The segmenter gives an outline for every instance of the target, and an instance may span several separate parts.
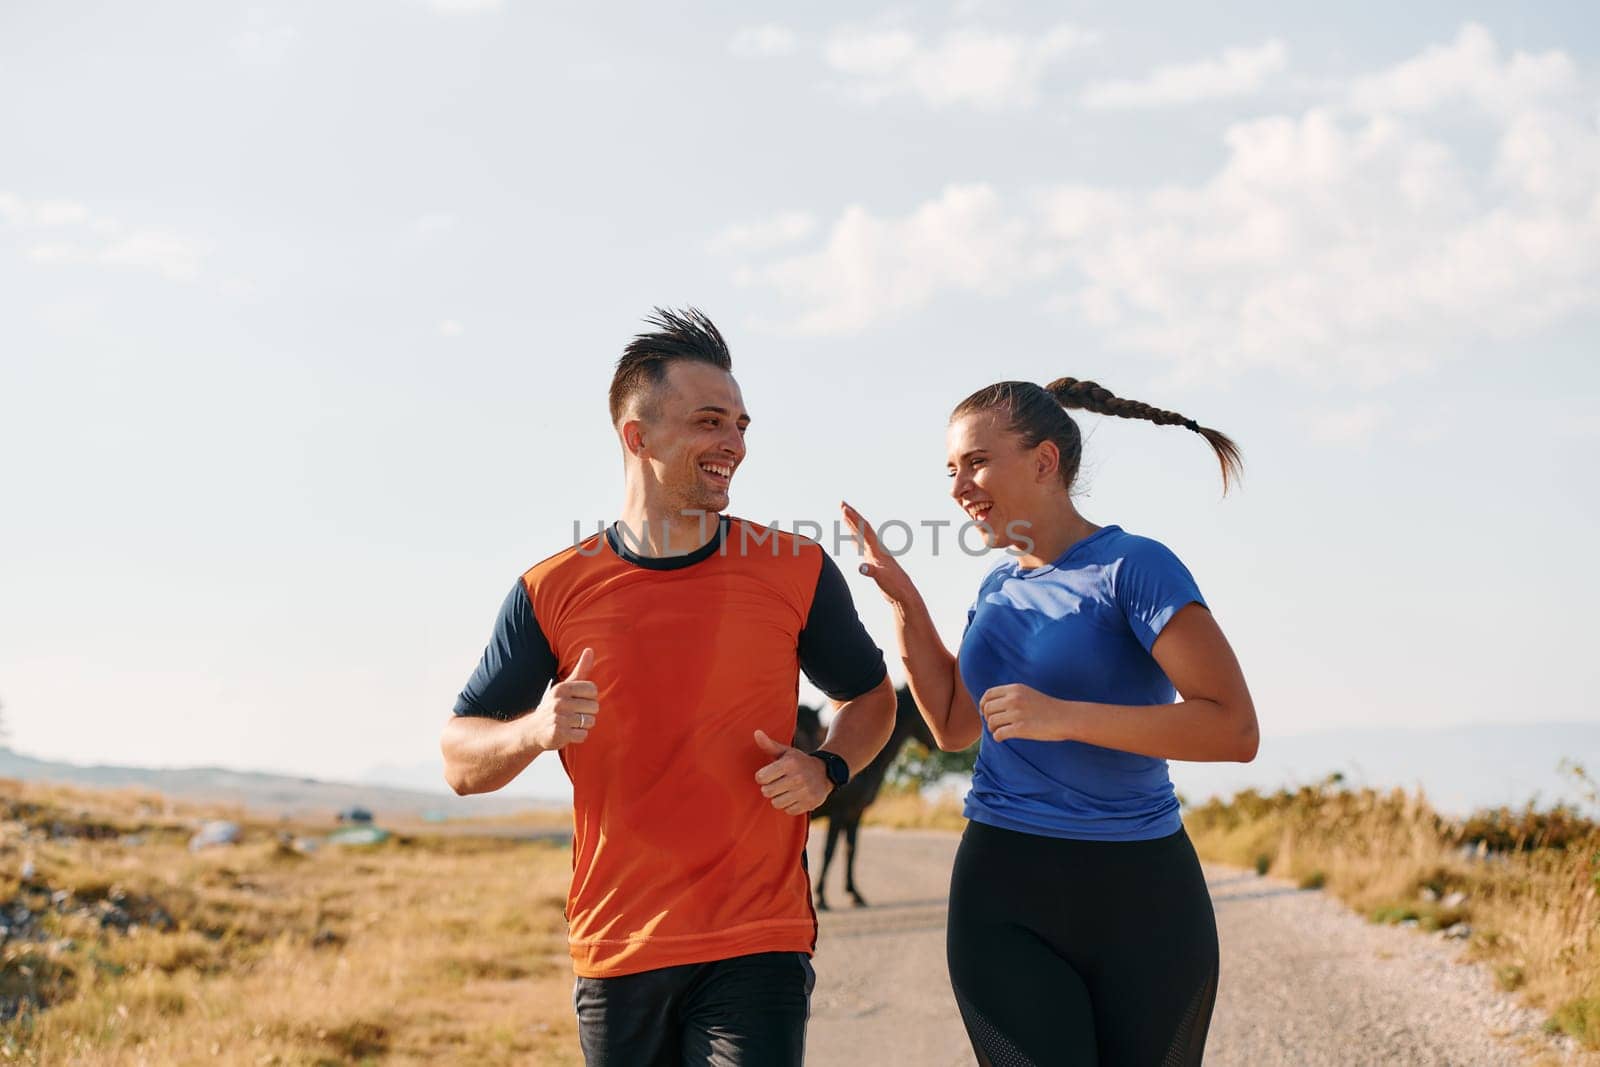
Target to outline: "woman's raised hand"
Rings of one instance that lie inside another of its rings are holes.
[[[863,516],[847,503],[841,502],[841,510],[862,554],[859,572],[874,580],[888,601],[895,604],[909,604],[917,599],[918,593],[910,578],[895,558],[883,549],[872,526]]]

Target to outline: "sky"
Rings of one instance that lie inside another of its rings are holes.
[[[1088,519],[1162,540],[1186,562],[1240,658],[1267,738],[1337,728],[1597,720],[1600,367],[1600,16],[1587,4],[1136,5],[986,3],[906,6],[572,6],[477,0],[124,4],[12,2],[0,5],[0,700],[11,746],[45,758],[158,765],[208,764],[340,778],[437,759],[438,732],[517,574],[619,512],[622,466],[604,401],[613,361],[653,305],[702,307],[726,333],[753,425],[730,511],[761,522],[833,524],[842,498],[876,521],[961,522],[945,481],[944,422],[959,399],[994,380],[1079,377],[1225,431],[1244,448],[1245,481],[1224,496],[1215,459],[1185,430],[1080,415],[1088,444],[1077,506]],[[953,645],[988,558],[922,540],[902,558]],[[899,671],[886,604],[840,553],[864,619]]]

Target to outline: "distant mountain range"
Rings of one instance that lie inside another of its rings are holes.
[[[1438,811],[1459,815],[1480,807],[1581,801],[1583,792],[1572,776],[1557,769],[1563,760],[1576,761],[1600,779],[1600,721],[1517,724],[1484,724],[1425,729],[1349,729],[1264,738],[1257,759],[1251,764],[1172,763],[1172,777],[1180,793],[1193,803],[1249,787],[1267,791],[1318,783],[1337,771],[1351,787],[1422,789]],[[570,786],[558,759],[541,757],[514,783],[490,796],[458,798],[445,787],[438,762],[373,767],[357,782],[340,782],[220,768],[142,768],[43,761],[0,747],[0,777],[105,787],[140,787],[180,799],[241,805],[256,810],[302,815],[360,805],[383,817],[434,815],[457,819],[570,804]]]
[[[540,802],[567,805],[571,799],[571,786],[557,754],[540,755],[520,776],[494,795],[498,797],[518,798],[526,802]],[[372,768],[360,776],[360,781],[412,791],[450,794],[443,779],[441,761],[436,759],[408,765],[384,764]]]
[[[1433,805],[1444,813],[1463,813],[1479,807],[1520,806],[1533,798],[1545,806],[1561,801],[1577,801],[1582,797],[1573,778],[1557,769],[1564,758],[1585,764],[1592,776],[1600,777],[1600,721],[1518,724],[1484,724],[1422,729],[1348,729],[1264,738],[1256,760],[1250,764],[1204,764],[1173,762],[1170,771],[1180,793],[1193,802],[1251,787],[1266,791],[1317,783],[1337,771],[1351,787],[1423,789]],[[558,803],[570,802],[570,786],[558,760],[542,758],[503,792]],[[367,779],[420,789],[439,782],[438,765],[432,763],[375,769]]]
[[[358,805],[372,811],[379,820],[424,817],[462,818],[500,814],[552,806],[525,795],[456,796],[445,787],[437,763],[432,768],[433,790],[408,788],[403,784],[333,782],[310,778],[211,767],[189,768],[148,768],[107,765],[82,765],[36,759],[0,746],[0,777],[104,788],[130,787],[150,790],[175,799],[214,804],[237,805],[262,813],[301,815],[330,814]]]

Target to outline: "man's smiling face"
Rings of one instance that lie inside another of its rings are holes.
[[[746,455],[745,432],[750,422],[737,382],[730,373],[708,364],[676,360],[667,367],[665,381],[657,387],[640,420],[644,454],[663,499],[659,502],[670,508],[718,513],[728,508],[731,479]]]

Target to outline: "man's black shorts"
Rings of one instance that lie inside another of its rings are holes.
[[[808,955],[797,952],[771,952],[658,969],[610,978],[577,978],[574,995],[582,1048],[588,1067],[801,1067],[814,973]]]

